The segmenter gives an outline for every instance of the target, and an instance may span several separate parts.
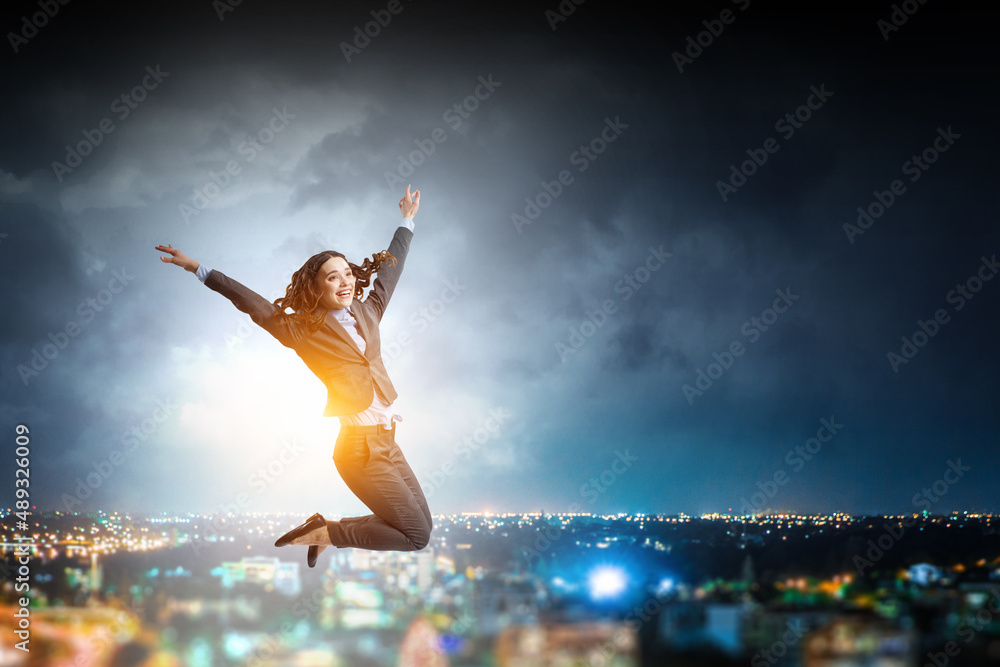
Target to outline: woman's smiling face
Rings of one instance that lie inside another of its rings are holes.
[[[337,310],[349,307],[353,299],[356,280],[350,267],[345,259],[341,257],[331,257],[319,269],[316,276],[317,288],[321,294],[320,305],[328,310]]]

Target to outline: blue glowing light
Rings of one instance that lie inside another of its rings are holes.
[[[614,597],[625,591],[627,579],[623,569],[613,566],[600,566],[592,570],[588,578],[588,585],[591,597],[596,600]]]

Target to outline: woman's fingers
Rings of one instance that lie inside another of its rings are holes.
[[[167,245],[159,245],[154,248],[161,252],[168,253],[172,257],[159,257],[160,260],[165,263],[172,263],[176,264],[179,260],[179,256],[183,257],[183,254],[178,250],[169,244]]]
[[[415,190],[411,195],[411,186],[409,183],[407,186],[406,195],[400,201],[398,206],[403,207],[404,203],[405,202],[419,205],[420,195],[420,190]]]

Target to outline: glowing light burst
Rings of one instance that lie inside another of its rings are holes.
[[[596,600],[615,597],[624,591],[627,583],[627,577],[621,568],[613,566],[600,566],[592,570],[588,578],[588,586],[591,597]]]

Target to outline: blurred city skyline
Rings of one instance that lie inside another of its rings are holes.
[[[996,515],[873,517],[826,516],[690,517],[495,514],[438,516],[438,530],[427,547],[415,552],[375,552],[362,549],[326,550],[314,570],[303,566],[304,546],[277,548],[271,542],[296,519],[279,515],[141,518],[119,513],[38,513],[3,539],[3,569],[17,559],[21,598],[13,594],[15,577],[6,575],[0,589],[0,611],[14,613],[30,595],[30,657],[42,665],[74,664],[86,657],[93,665],[336,665],[536,665],[559,656],[619,667],[639,665],[751,665],[861,667],[876,661],[886,667],[905,667],[956,657],[953,664],[983,667],[1000,663],[1000,562]],[[6,644],[0,648],[0,665],[22,664]]]

